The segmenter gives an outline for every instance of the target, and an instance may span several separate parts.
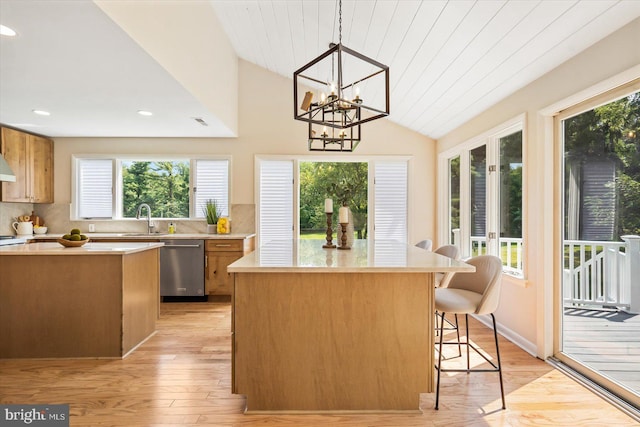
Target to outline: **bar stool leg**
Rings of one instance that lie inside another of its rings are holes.
[[[496,347],[497,360],[500,385],[501,393],[502,405],[502,409],[506,409],[505,397],[504,392],[503,379],[501,366],[501,362],[499,350],[498,340],[498,336],[495,317],[493,313],[491,313],[492,320],[493,322],[494,336]]]
[[[437,373],[437,384],[436,393],[435,406],[435,410],[439,410],[439,390],[440,386],[441,368],[442,357],[443,337],[443,329],[445,312],[441,313],[440,328],[439,352],[438,358]]]
[[[469,349],[470,344],[469,331],[468,318],[468,314],[465,314],[465,321],[466,335],[467,355],[467,374],[471,373],[470,372],[470,347]]]
[[[459,353],[459,357],[461,357],[462,356],[461,351],[461,343],[460,339],[459,326],[457,313],[454,314],[455,318],[455,326],[457,337],[458,347]]]

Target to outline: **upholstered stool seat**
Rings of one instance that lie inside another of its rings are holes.
[[[447,288],[440,287],[435,289],[435,308],[440,317],[440,336],[438,350],[437,379],[435,409],[439,409],[440,381],[442,372],[497,372],[499,376],[500,387],[502,402],[502,408],[506,410],[496,322],[493,312],[497,309],[499,303],[502,271],[502,261],[495,256],[483,255],[471,259],[465,262],[474,266],[476,270],[474,273],[461,273],[453,275]],[[490,314],[493,322],[493,327],[496,350],[496,364],[491,360],[469,340],[468,314]],[[443,357],[442,351],[445,344],[462,345],[467,346],[467,369],[449,369],[442,366]],[[456,314],[456,325],[457,341],[445,343],[443,337],[446,312]],[[491,365],[491,369],[470,368],[470,350],[473,350]],[[466,336],[465,341],[461,341],[458,327],[457,314],[465,314]]]

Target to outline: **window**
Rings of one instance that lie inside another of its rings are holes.
[[[444,155],[448,192],[444,195],[449,199],[442,204],[446,207],[446,238],[450,243],[458,245],[464,258],[486,254],[496,255],[502,259],[505,272],[523,278],[522,198],[523,182],[523,143],[522,120],[517,120],[512,124],[492,131]]]
[[[376,203],[375,204],[375,225],[374,227],[376,238],[395,240],[405,243],[407,242],[408,226],[407,216],[408,212],[408,166],[406,161],[380,161],[375,163],[375,169],[374,191]]]
[[[300,235],[301,227],[324,213],[324,199],[327,195],[325,187],[331,184],[331,179],[327,179],[327,184],[320,184],[317,190],[297,188],[303,182],[307,185],[314,180],[305,175],[312,173],[329,174],[328,168],[337,166],[335,162],[306,161],[294,159],[278,160],[258,158],[256,164],[258,181],[258,237],[260,245],[272,240],[290,240]],[[406,242],[408,231],[408,159],[400,159],[376,159],[365,161],[341,162],[344,170],[349,170],[350,180],[364,180],[361,191],[356,193],[366,195],[367,201],[361,201],[360,211],[354,212],[354,222],[358,220],[355,215],[360,215],[360,219],[363,223],[358,228],[358,238],[373,238],[372,231],[378,239],[393,239]],[[334,200],[334,211],[337,212],[339,200]],[[310,193],[317,193],[313,202]],[[326,217],[322,221],[326,228]],[[332,220],[335,227],[336,218]]]
[[[113,159],[86,159],[77,163],[77,204],[78,212],[77,216],[81,218],[108,218],[112,216],[113,208]]]
[[[300,232],[301,238],[326,238],[327,221],[324,206],[325,197],[334,200],[334,214],[332,221],[335,233],[338,226],[336,219],[341,202],[345,199],[350,209],[353,221],[355,239],[366,239],[368,228],[368,162],[337,162],[315,161],[301,161],[299,165],[300,169],[300,195],[299,202]]]
[[[261,245],[273,240],[292,240],[294,229],[293,223],[294,197],[293,160],[270,160],[260,162],[259,211],[259,236]]]
[[[156,159],[110,158],[78,158],[74,159],[74,178],[73,205],[74,219],[104,218],[113,219],[134,218],[138,207],[142,203],[149,204],[153,218],[205,218],[203,207],[208,199],[216,199],[222,209],[222,215],[229,215],[229,159],[178,159],[174,160]]]

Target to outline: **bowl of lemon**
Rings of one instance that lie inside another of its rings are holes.
[[[56,241],[64,247],[80,247],[87,243],[89,239],[86,235],[82,234],[79,229],[72,229],[69,234],[66,234]]]

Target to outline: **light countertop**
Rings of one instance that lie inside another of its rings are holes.
[[[390,240],[356,240],[351,250],[328,249],[322,248],[325,240],[315,240],[302,239],[291,241],[272,241],[228,266],[227,271],[234,273],[261,272],[315,272],[319,273],[336,272],[471,272],[476,271],[473,266],[413,246]]]
[[[68,255],[125,255],[162,247],[164,243],[154,242],[112,242],[97,243],[90,241],[81,247],[64,247],[60,244],[56,242],[36,243],[17,245],[0,246],[0,256],[9,255]]]
[[[240,233],[218,234],[196,233],[177,233],[173,234],[155,233],[149,234],[145,233],[125,232],[111,232],[109,233],[85,233],[90,239],[113,240],[147,240],[151,239],[155,240],[182,239],[215,239],[219,240],[234,239],[243,239],[255,236],[255,233]],[[62,234],[54,234],[34,235],[28,239],[39,241],[55,240],[62,237]]]

